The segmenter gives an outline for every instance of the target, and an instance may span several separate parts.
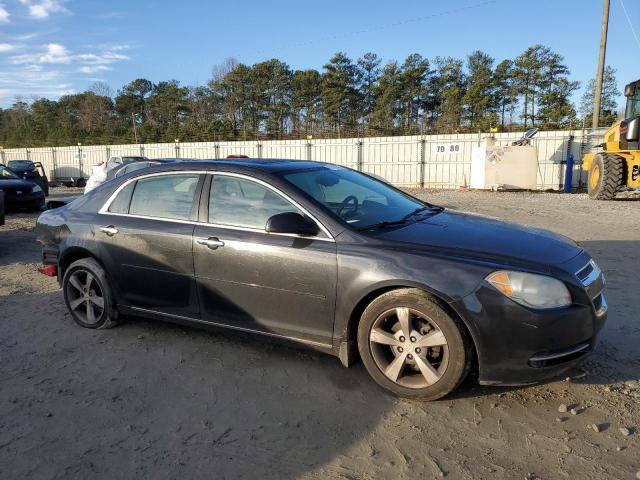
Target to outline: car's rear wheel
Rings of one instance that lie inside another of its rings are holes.
[[[74,262],[66,269],[63,279],[63,290],[66,305],[76,323],[82,327],[95,329],[110,328],[117,324],[118,315],[113,298],[113,294],[110,288],[105,271],[98,262],[91,258],[84,258]]]
[[[388,292],[375,299],[363,312],[358,329],[358,348],[365,367],[374,380],[381,386],[400,396],[425,400],[433,400],[443,397],[455,389],[466,378],[471,362],[471,343],[465,328],[459,320],[451,316],[430,296],[418,289],[401,289]]]

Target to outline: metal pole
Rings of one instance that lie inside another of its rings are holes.
[[[603,16],[602,20],[600,45],[598,67],[595,86],[594,103],[592,122],[592,128],[596,129],[599,125],[599,117],[601,105],[602,86],[603,80],[608,27],[609,14],[610,0],[604,0]]]
[[[420,188],[425,188],[426,163],[426,141],[423,137],[419,142],[420,144],[419,148],[420,182]]]
[[[132,111],[131,116],[132,114],[132,122],[134,133],[135,143],[138,144],[137,132],[136,128],[135,119],[135,115]]]

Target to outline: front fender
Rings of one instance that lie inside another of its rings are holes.
[[[448,304],[456,302],[475,290],[485,277],[495,269],[491,265],[409,252],[381,249],[377,251],[377,258],[372,259],[367,255],[360,254],[360,247],[356,245],[348,246],[340,245],[338,252],[338,273],[336,310],[334,328],[334,345],[338,345],[342,342],[349,339],[353,328],[350,324],[366,306],[373,299],[386,291],[397,288],[418,288],[431,294]]]

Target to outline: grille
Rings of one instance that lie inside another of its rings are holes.
[[[594,261],[595,260],[590,260],[586,265],[576,272],[576,276],[580,281],[584,287],[588,287],[601,277],[602,273],[600,269]]]
[[[594,270],[594,267],[591,261],[584,267],[578,271],[576,275],[580,281],[584,283],[584,282]]]

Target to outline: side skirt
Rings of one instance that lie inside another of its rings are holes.
[[[210,330],[233,330],[249,334],[256,334],[270,337],[290,344],[303,345],[314,350],[334,356],[340,355],[332,345],[298,338],[275,333],[262,331],[199,319],[177,315],[136,307],[118,305],[118,311],[122,314],[142,317],[169,322],[186,326],[197,327],[203,327]]]

